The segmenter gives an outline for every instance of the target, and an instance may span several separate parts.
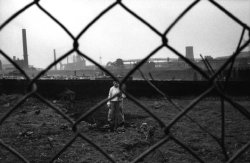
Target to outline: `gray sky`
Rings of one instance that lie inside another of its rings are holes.
[[[116,6],[88,30],[80,39],[80,50],[94,59],[99,62],[100,55],[104,64],[108,61],[113,61],[118,58],[127,59],[135,59],[144,57],[161,44],[160,38],[147,27],[120,7]],[[184,54],[185,50],[185,46],[194,46],[195,57],[199,58],[199,54],[210,55],[214,57],[232,54],[236,47],[239,39],[242,28],[231,19],[207,1],[201,1],[198,5],[193,8],[176,26],[169,34],[168,37],[172,46]],[[22,28],[26,28],[27,32],[29,60],[30,65],[41,68],[45,68],[49,63],[53,61],[53,49],[56,49],[58,57],[63,54],[72,47],[72,41],[63,30],[35,6],[33,6],[11,22],[11,23],[0,32],[0,48],[12,57],[14,55],[23,59],[22,46],[22,36],[21,32]],[[106,7],[115,1],[111,0],[41,0],[41,4],[68,28],[75,36],[99,13]],[[142,17],[161,32],[165,30],[178,15],[182,11],[193,1],[191,0],[123,0],[125,5]],[[250,0],[219,0],[218,2],[244,22],[250,26]],[[27,0],[0,0],[0,23],[2,23],[16,11],[31,1]],[[172,53],[166,49],[162,49],[154,57],[177,57]],[[246,34],[245,39],[248,39]]]

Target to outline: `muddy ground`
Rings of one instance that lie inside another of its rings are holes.
[[[38,163],[49,162],[54,155],[71,139],[74,137],[70,124],[52,109],[35,98],[29,98],[26,102],[11,114],[0,126],[0,137],[3,142],[18,151],[31,162]],[[78,125],[80,133],[85,134],[112,157],[118,162],[130,162],[148,148],[166,135],[155,120],[142,109],[132,102],[127,99],[124,102],[124,109],[126,122],[125,127],[125,132],[110,132],[106,127],[107,107],[103,106],[90,116]],[[213,138],[203,131],[195,124],[188,119],[183,117],[171,128],[171,134],[191,149],[202,159],[206,162],[224,162],[224,156],[220,147]],[[245,144],[250,141],[250,126],[249,120],[233,107],[229,104],[225,102],[225,131],[225,144],[229,157]],[[188,114],[191,117],[215,136],[220,137],[221,126],[221,115],[220,111],[221,105],[219,98],[206,98],[197,104]],[[77,138],[74,143],[63,152],[54,162],[109,162],[104,156],[88,143],[80,138]],[[139,161],[144,162],[169,162],[173,163],[188,162],[198,162],[195,158],[184,149],[172,140],[166,143],[152,152],[146,157]],[[179,113],[171,104],[159,98],[139,98],[139,101],[146,106],[162,120],[167,124]],[[50,99],[51,102],[74,120],[102,100],[102,98],[97,99],[79,99],[75,101],[75,104],[71,105],[65,101]],[[0,117],[7,113],[15,104],[21,95],[0,95]],[[12,163],[13,162],[21,162],[20,160],[0,145],[0,162]],[[153,136],[147,139],[145,135],[141,130],[142,122],[154,127]],[[250,162],[250,148],[235,161],[238,162]],[[191,102],[192,98],[174,99],[175,103],[183,107],[187,106]],[[250,105],[249,98],[238,98],[237,102],[244,106],[250,113]]]

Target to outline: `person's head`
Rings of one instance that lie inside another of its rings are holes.
[[[119,83],[116,81],[114,81],[113,84],[116,88],[119,87]]]

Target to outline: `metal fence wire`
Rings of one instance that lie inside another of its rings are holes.
[[[0,32],[7,27],[10,22],[30,8],[36,6],[66,32],[71,38],[73,43],[73,47],[59,58],[38,74],[35,78],[31,79],[4,51],[0,48],[0,53],[24,75],[29,84],[27,92],[0,120],[0,125],[17,109],[29,98],[33,96],[37,98],[44,103],[53,109],[71,124],[74,137],[66,143],[66,145],[49,161],[52,162],[58,158],[77,138],[81,138],[91,144],[94,148],[102,153],[106,158],[112,162],[116,162],[114,158],[87,137],[84,133],[79,133],[77,125],[89,115],[94,112],[103,105],[110,99],[105,99],[90,109],[76,120],[72,120],[69,116],[65,114],[58,108],[45,98],[38,93],[36,84],[37,80],[54,66],[68,56],[74,52],[91,62],[120,83],[120,88],[127,97],[129,99],[148,113],[157,121],[164,130],[165,136],[159,141],[135,158],[132,162],[137,162],[168,141],[171,140],[179,145],[200,162],[205,162],[191,149],[180,140],[177,139],[170,131],[171,127],[181,118],[185,116],[202,130],[208,134],[218,143],[221,148],[225,158],[225,162],[233,162],[250,147],[250,140],[242,147],[230,157],[229,156],[226,151],[225,142],[225,122],[224,101],[230,104],[250,121],[250,113],[241,105],[228,96],[225,92],[228,80],[236,57],[250,42],[250,38],[246,42],[242,43],[244,33],[248,31],[248,37],[250,34],[250,27],[235,16],[214,0],[206,0],[229,17],[236,23],[242,27],[242,31],[237,48],[233,54],[228,59],[217,71],[214,71],[207,60],[203,60],[208,70],[209,74],[206,73],[200,68],[170,45],[168,41],[168,34],[183,17],[198,4],[202,1],[200,0],[196,0],[189,5],[167,28],[164,33],[159,32],[155,27],[146,21],[136,13],[126,6],[121,0],[117,0],[106,8],[100,13],[90,22],[81,31],[76,37],[59,21],[40,4],[40,0],[35,0],[28,4],[10,17],[0,26]],[[208,88],[191,102],[187,107],[183,108],[179,106],[160,90],[151,82],[144,77],[144,78],[150,85],[152,87],[177,109],[179,110],[179,112],[170,123],[166,124],[133,96],[123,90],[123,85],[135,71],[140,71],[140,67],[151,57],[163,48],[167,48],[174,53],[188,64],[201,75],[210,83]],[[134,17],[160,37],[162,41],[160,45],[144,58],[120,81],[110,72],[87,55],[79,50],[79,40],[87,31],[90,28],[107,13],[111,11],[115,6],[119,6]],[[221,132],[220,137],[215,136],[193,119],[186,114],[200,101],[213,90],[216,90],[221,100]],[[24,156],[0,139],[0,145],[16,156],[24,162],[30,162]],[[228,66],[230,71],[223,83],[221,83],[220,75]]]

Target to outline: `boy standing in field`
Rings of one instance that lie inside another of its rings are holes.
[[[123,98],[125,98],[125,95],[120,91],[119,87],[119,83],[115,81],[113,82],[113,86],[110,88],[108,98],[110,98],[115,97],[107,102],[108,109],[109,107],[108,114],[108,120],[110,127],[111,130],[116,130],[118,127],[119,117],[120,115],[122,119],[120,120],[122,121],[121,123],[122,127],[124,127],[125,119],[124,120],[123,105]]]

